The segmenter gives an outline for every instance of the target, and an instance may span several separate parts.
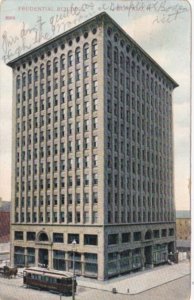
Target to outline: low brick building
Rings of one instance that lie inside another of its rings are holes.
[[[191,218],[190,211],[176,211],[176,239],[179,240],[190,240],[191,238]]]
[[[4,261],[5,261],[9,260],[10,256],[10,202],[6,201],[2,201],[0,197],[0,263]]]

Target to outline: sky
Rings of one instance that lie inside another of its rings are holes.
[[[44,0],[6,0],[1,1],[0,22],[0,196],[5,200],[11,200],[11,143],[12,121],[12,70],[5,64],[10,60],[55,36],[90,18],[103,11],[107,12],[140,46],[180,85],[173,91],[174,145],[174,178],[175,204],[177,210],[185,210],[190,209],[189,187],[190,177],[190,85],[191,41],[190,35],[191,11],[188,1],[182,0],[139,0],[83,1],[54,0],[56,1]]]

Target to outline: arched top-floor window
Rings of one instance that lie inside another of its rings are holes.
[[[120,67],[124,69],[124,56],[122,52],[120,54]]]
[[[34,81],[37,81],[38,79],[38,67],[35,67],[34,70]]]
[[[107,46],[107,57],[111,58],[112,54],[112,45],[110,41],[108,41]]]
[[[49,60],[47,63],[47,76],[50,76],[51,74],[51,62]]]
[[[126,59],[126,70],[129,74],[130,70],[130,60],[128,56]]]
[[[17,89],[20,88],[20,76],[19,74],[16,78],[16,85]]]
[[[133,60],[132,64],[131,69],[132,67],[132,76],[135,76],[135,64]]]
[[[118,48],[116,47],[114,47],[114,63],[118,63]]]
[[[73,54],[71,50],[68,52],[68,67],[71,67],[73,64]]]
[[[89,59],[89,44],[87,43],[85,43],[83,47],[83,59],[85,60]]]
[[[58,58],[54,58],[53,65],[53,72],[56,73],[58,72]]]
[[[26,86],[26,73],[23,73],[22,76],[22,85],[25,86]]]
[[[44,64],[41,64],[40,69],[40,77],[41,79],[44,78]]]
[[[98,48],[97,39],[94,39],[92,42],[92,56],[97,56],[98,52]]]
[[[75,60],[76,64],[79,63],[80,63],[81,57],[81,52],[80,47],[77,47],[75,51]]]
[[[30,69],[28,72],[28,83],[31,84],[32,82],[32,71]]]
[[[63,53],[60,58],[60,62],[61,70],[64,70],[65,68],[65,56]]]

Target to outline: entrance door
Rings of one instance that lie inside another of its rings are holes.
[[[144,251],[145,257],[145,267],[147,265],[148,268],[152,263],[152,246],[149,246],[145,247],[145,253]]]
[[[43,265],[48,266],[48,249],[39,249],[39,264]]]

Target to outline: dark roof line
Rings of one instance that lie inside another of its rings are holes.
[[[93,17],[81,23],[59,35],[32,49],[12,60],[7,63],[8,66],[12,67],[17,61],[22,59],[34,52],[52,43],[76,30],[85,25],[93,21],[97,18],[104,16],[105,16],[110,19],[113,24],[133,43],[153,64],[157,66],[164,75],[173,83],[174,87],[174,88],[179,86],[177,82],[157,63],[138,43],[122,29],[122,27],[111,17],[105,12],[101,12]]]

